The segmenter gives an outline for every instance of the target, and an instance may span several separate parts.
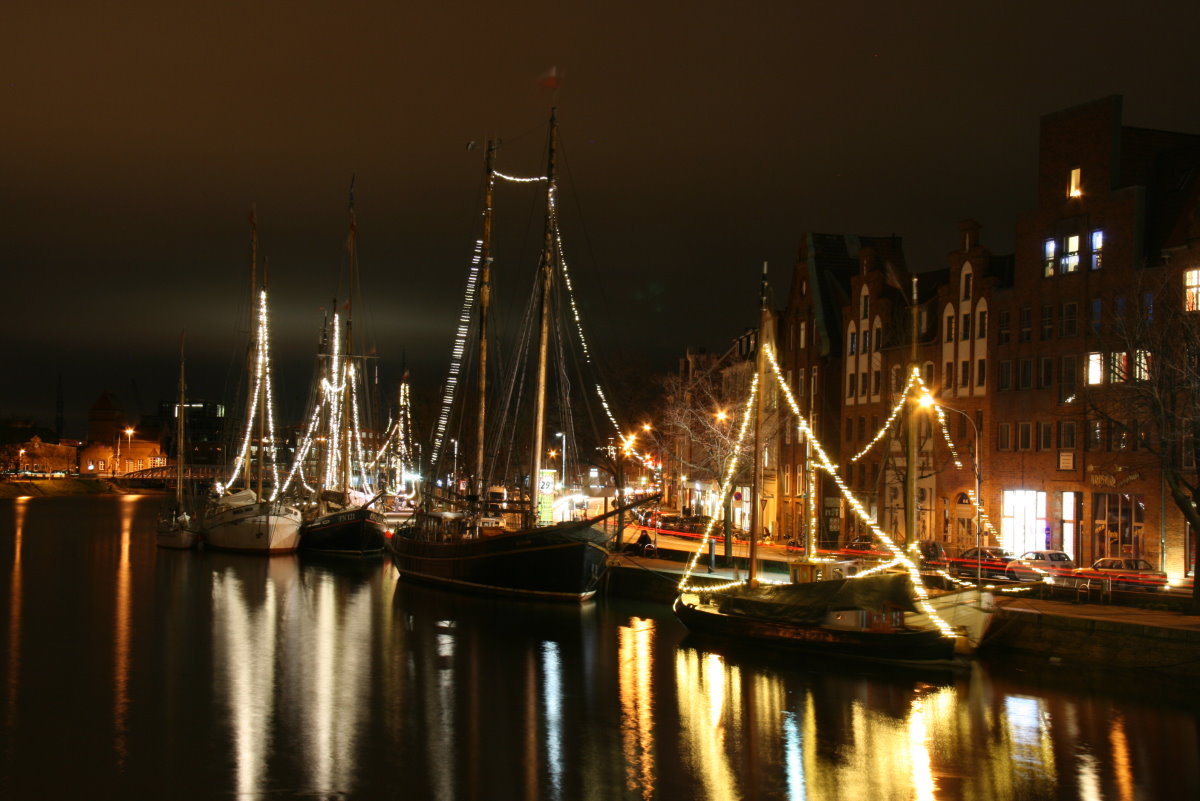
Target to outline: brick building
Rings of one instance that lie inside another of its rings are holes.
[[[1200,349],[1200,233],[1200,137],[1122,126],[1120,97],[1109,97],[1042,118],[1036,208],[1019,219],[1014,256],[995,257],[981,242],[979,225],[965,221],[945,269],[920,273],[915,311],[899,242],[893,238],[810,235],[803,242],[777,338],[785,377],[846,481],[884,531],[903,537],[906,417],[913,413],[918,434],[917,539],[938,541],[953,553],[975,543],[975,464],[980,467],[982,497],[995,534],[983,540],[1016,551],[1061,547],[1083,564],[1112,553],[1142,556],[1179,577],[1193,564],[1194,538],[1170,497],[1161,460],[1178,458],[1194,480],[1195,440],[1162,430],[1134,400],[1162,376],[1172,395],[1200,396],[1200,369],[1178,380],[1167,375],[1169,365],[1198,360],[1193,349],[1174,359],[1171,342],[1186,330]],[[780,476],[776,523],[784,533],[797,531],[803,494],[804,448],[785,428],[779,444]],[[835,486],[821,477],[818,492],[823,544],[847,541],[867,529],[850,515]],[[930,412],[896,406],[915,356],[921,375],[946,412],[945,428]],[[894,412],[900,414],[876,442],[875,438]]]

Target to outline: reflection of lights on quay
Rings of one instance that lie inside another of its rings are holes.
[[[129,657],[131,633],[131,571],[129,557],[133,515],[138,496],[126,495],[120,499],[120,548],[116,586],[116,616],[114,625],[114,742],[118,764],[122,766],[127,755],[126,723],[129,701]],[[133,429],[128,429],[126,433],[131,435]]]
[[[21,496],[15,499],[13,506],[14,534],[13,561],[10,577],[9,625],[7,671],[8,690],[6,709],[6,729],[13,732],[16,723],[17,691],[20,684],[19,677],[21,650],[23,586],[22,551],[24,526],[29,496]],[[13,744],[9,737],[5,751]]]

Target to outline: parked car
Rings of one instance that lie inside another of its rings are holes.
[[[1007,564],[1005,571],[1006,578],[1017,581],[1032,581],[1048,579],[1059,580],[1071,577],[1076,566],[1069,555],[1059,550],[1037,550],[1024,552],[1019,558],[1014,559]]]
[[[1112,589],[1131,591],[1164,591],[1167,586],[1167,576],[1165,572],[1156,569],[1145,559],[1111,557],[1096,560],[1090,567],[1077,569],[1073,572],[1077,582],[1095,579],[1109,579],[1112,583]]]
[[[951,568],[954,574],[961,578],[975,578],[978,572],[983,578],[998,579],[1006,578],[1006,569],[1008,564],[1015,559],[1014,555],[998,547],[969,548],[951,561]]]
[[[864,535],[856,538],[847,543],[841,550],[845,553],[856,556],[882,556],[888,553],[886,548],[872,536],[868,535]]]

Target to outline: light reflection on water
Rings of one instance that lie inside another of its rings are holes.
[[[1113,682],[1038,666],[1026,672],[978,666],[969,674],[913,674],[774,656],[691,641],[664,607],[614,601],[580,608],[479,599],[408,585],[381,562],[167,552],[154,548],[155,498],[9,502],[0,507],[0,598],[6,602],[5,708],[0,786],[15,797],[81,796],[98,787],[116,798],[231,798],[638,799],[863,799],[1140,799],[1200,797],[1195,695],[1157,695],[1159,682]]]

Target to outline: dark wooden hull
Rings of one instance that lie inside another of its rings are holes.
[[[359,508],[329,513],[302,525],[300,529],[299,549],[303,551],[343,555],[361,555],[380,554],[384,549],[388,524],[386,518],[376,510]]]
[[[684,596],[678,596],[672,606],[679,620],[693,633],[767,647],[839,658],[846,658],[903,664],[949,665],[956,662],[955,641],[932,629],[882,632],[837,628],[821,625],[804,625],[758,617],[726,614],[718,611],[715,606],[686,602]]]
[[[586,526],[568,525],[511,532],[474,539],[468,538],[440,541],[420,539],[414,529],[401,529],[389,539],[387,548],[397,570],[403,578],[469,592],[571,602],[586,601],[594,595],[607,565],[608,553],[597,536]]]

